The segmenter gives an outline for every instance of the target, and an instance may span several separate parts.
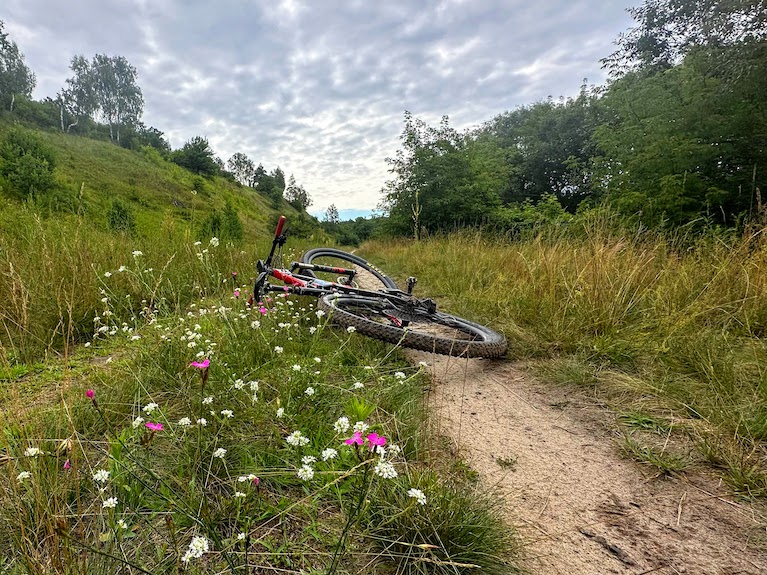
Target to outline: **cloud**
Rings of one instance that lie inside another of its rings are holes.
[[[271,170],[278,165],[308,190],[318,211],[333,203],[340,209],[374,208],[387,175],[384,159],[396,152],[405,109],[431,123],[447,113],[456,128],[474,126],[504,111],[551,96],[576,94],[583,78],[599,83],[604,77],[597,61],[612,52],[612,41],[631,24],[624,8],[634,3],[593,0],[541,2],[491,0],[367,1],[221,0],[214,3],[199,0],[69,0],[6,0],[3,21],[38,77],[37,97],[53,96],[63,86],[71,56],[101,53],[125,56],[138,70],[145,101],[144,122],[165,131],[175,148],[196,135],[206,136],[223,160],[240,151]]]

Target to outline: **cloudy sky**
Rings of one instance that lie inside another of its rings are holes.
[[[38,77],[34,98],[53,97],[71,74],[68,67],[72,55],[122,55],[137,69],[145,101],[143,122],[164,131],[174,149],[196,135],[207,137],[218,156],[225,160],[238,151],[271,170],[278,165],[303,185],[314,199],[313,212],[323,211],[332,202],[342,211],[374,209],[387,176],[385,159],[396,152],[405,109],[432,124],[446,114],[455,128],[472,127],[507,110],[545,98],[576,95],[583,78],[596,85],[605,79],[598,60],[613,51],[613,40],[632,23],[625,9],[641,0],[40,0],[2,0],[0,19]]]

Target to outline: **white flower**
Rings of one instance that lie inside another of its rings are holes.
[[[118,270],[119,273],[125,272],[127,268],[123,265],[121,265]]]
[[[281,407],[277,409],[276,413],[276,417],[279,419],[283,418],[284,416],[284,412],[285,412],[284,408]]]
[[[356,432],[364,433],[369,427],[369,425],[362,421],[359,421],[354,424],[353,430]]]
[[[419,360],[418,365],[423,368],[427,368],[428,367],[428,363],[424,361],[420,361]]]
[[[34,457],[42,454],[42,452],[39,448],[35,447],[29,447],[24,451],[24,455],[28,457]]]
[[[202,242],[200,241],[195,241],[193,245],[196,246],[200,246]]]
[[[204,418],[201,418],[197,419],[197,424],[203,427],[205,427],[207,424],[207,420]]]
[[[106,483],[109,479],[110,471],[103,469],[97,469],[93,474],[93,480],[100,483]]]
[[[333,426],[336,433],[344,433],[348,431],[350,426],[349,418],[342,416],[335,422]]]
[[[416,499],[417,503],[420,505],[426,505],[426,497],[424,493],[420,490],[415,488],[408,489],[407,495],[412,498]]]
[[[302,467],[298,470],[297,475],[301,480],[306,481],[311,480],[314,476],[314,470],[311,466],[307,465],[302,465]]]
[[[320,357],[315,357],[313,358],[316,363],[321,363],[321,361],[322,361]]]
[[[241,379],[237,379],[234,383],[234,388],[238,390],[244,389],[243,388],[245,384],[243,380]]]
[[[326,313],[322,310],[317,310],[315,313],[315,314],[318,319],[323,317],[325,314]]]
[[[240,540],[245,540],[246,538],[246,534],[243,532],[239,533],[238,532],[237,539]]]
[[[84,347],[88,348],[89,346],[90,348],[91,342],[86,342],[84,345]]]
[[[394,444],[390,444],[388,447],[388,451],[390,455],[391,456],[395,456],[401,453],[401,449],[398,445]]]
[[[131,337],[132,342],[133,341],[135,341],[141,339],[141,336],[137,334],[136,334]]]
[[[348,326],[346,331],[349,333],[354,333],[356,331],[356,327],[352,326]]]
[[[118,528],[124,529],[128,529],[128,525],[126,521],[124,519],[120,519],[116,521]]]
[[[219,239],[215,236],[211,238],[210,242],[210,246],[215,247],[217,247],[219,244]]]
[[[118,502],[117,498],[115,497],[111,497],[103,501],[102,506],[104,508],[115,508]]]
[[[364,388],[364,384],[358,381],[356,381],[353,385],[353,389],[360,389]]]
[[[286,441],[289,445],[296,446],[303,446],[309,444],[309,439],[302,435],[301,431],[297,430],[289,435],[286,439]]]
[[[250,323],[252,329],[257,329],[261,326],[260,321],[256,320],[255,320]]]
[[[279,346],[275,346],[274,348],[274,352],[278,354],[284,353],[282,352],[284,351],[283,347]]]
[[[183,427],[187,427],[191,425],[191,419],[188,417],[183,417],[178,421],[178,425]]]
[[[310,386],[311,387],[307,387],[304,393],[308,396],[312,396],[316,393],[315,388]]]
[[[188,563],[193,558],[200,558],[205,553],[209,551],[209,544],[206,538],[199,536],[195,536],[190,543],[187,551],[182,558],[182,562]]]
[[[292,370],[298,372],[300,372],[302,368],[300,365],[296,364],[295,363],[292,367]]]
[[[380,460],[375,466],[373,470],[375,474],[385,479],[391,479],[396,478],[398,474],[394,467],[391,463],[384,460]]]
[[[227,418],[233,418],[233,411],[231,410],[226,409],[221,411],[221,415]]]
[[[314,334],[317,330],[316,326],[311,326],[309,329],[310,334]]]
[[[405,379],[406,377],[405,373],[401,372],[402,371],[397,371],[396,373],[395,371],[394,377],[398,379]]]
[[[137,416],[132,423],[132,427],[137,430],[144,422],[145,421],[143,417],[139,416]]]
[[[142,251],[138,250],[136,250],[132,252],[133,257],[139,257],[144,255]]]
[[[31,473],[27,471],[22,471],[16,476],[17,481],[21,482],[31,477]]]
[[[213,397],[211,396],[207,396],[202,400],[202,404],[205,405],[209,405],[213,403]]]
[[[246,494],[242,492],[236,491],[234,494],[234,498],[245,498],[246,496]]]
[[[307,455],[302,458],[302,464],[307,465],[309,465],[316,462],[317,458],[314,456]]]
[[[250,381],[248,385],[253,392],[258,392],[259,388],[259,382],[257,381]]]
[[[148,415],[150,415],[159,407],[157,403],[152,402],[152,403],[147,404],[143,409],[144,412]]]
[[[104,277],[108,278],[111,277],[112,273],[108,271],[107,270],[104,274]]]
[[[227,450],[223,448],[218,448],[212,453],[213,457],[222,459],[226,456]]]
[[[337,450],[336,450],[332,448],[328,448],[324,450],[323,450],[321,454],[321,457],[322,461],[327,461],[336,458],[338,454]]]

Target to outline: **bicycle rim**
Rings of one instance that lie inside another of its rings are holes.
[[[305,252],[300,261],[303,263],[353,269],[357,272],[351,286],[373,291],[381,291],[398,288],[396,283],[383,272],[362,258],[353,254],[332,248],[317,248]],[[338,274],[308,270],[300,272],[304,275],[330,281],[339,282]]]
[[[384,297],[363,297],[351,295],[329,294],[319,299],[319,307],[329,314],[334,323],[347,327],[354,327],[357,332],[373,338],[410,348],[452,356],[496,358],[505,355],[507,344],[504,336],[484,326],[459,317],[438,312],[433,313],[417,310],[406,310]]]

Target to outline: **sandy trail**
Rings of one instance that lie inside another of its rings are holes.
[[[523,568],[533,575],[661,574],[668,575],[681,573],[710,575],[767,574],[767,557],[764,550],[765,523],[753,506],[727,498],[717,481],[702,474],[688,474],[682,479],[656,479],[641,465],[621,457],[615,438],[612,414],[577,391],[544,386],[510,362],[458,359],[413,352],[413,359],[429,363],[433,379],[429,400],[439,433],[450,437],[460,454],[480,475],[481,480],[501,493],[507,520],[516,527],[524,543]],[[754,538],[762,537],[761,552]]]

